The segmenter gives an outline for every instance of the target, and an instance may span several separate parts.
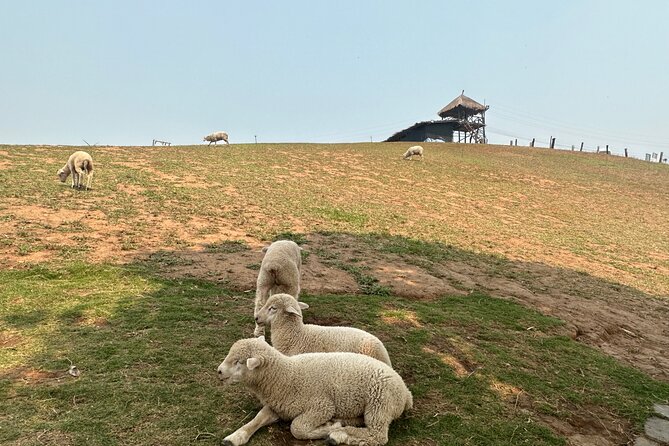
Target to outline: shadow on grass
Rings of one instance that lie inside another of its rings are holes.
[[[122,266],[75,263],[42,265],[23,270],[0,270],[0,423],[0,442],[12,444],[159,444],[177,445],[196,442],[213,445],[254,416],[259,404],[243,388],[220,386],[214,371],[234,340],[252,335],[252,293],[238,293],[216,282],[194,278],[166,279],[156,272],[165,264],[174,265],[179,253],[162,253],[144,262]],[[574,432],[621,442],[632,432],[639,429],[653,403],[669,399],[669,386],[565,336],[564,323],[506,300],[495,299],[477,290],[466,296],[444,296],[425,301],[398,297],[391,295],[305,295],[301,298],[312,306],[305,313],[305,322],[354,325],[374,333],[385,342],[396,368],[414,392],[416,410],[392,424],[389,445],[464,444],[473,445],[562,445]],[[445,261],[478,262],[505,272],[509,262],[436,244],[427,244],[395,237],[342,234],[305,234],[307,249],[315,238],[326,237],[318,246],[347,265],[350,259],[332,247],[352,239],[363,252],[362,260],[390,254],[435,269]],[[252,438],[251,444],[266,446],[292,442],[285,423],[267,428]],[[237,244],[218,244],[215,254],[231,258],[241,249]],[[66,374],[71,362],[83,372],[78,379]],[[373,277],[374,269],[364,270]]]

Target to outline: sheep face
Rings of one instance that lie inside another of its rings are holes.
[[[302,317],[301,310],[309,308],[307,304],[302,302],[298,302],[294,297],[288,294],[277,294],[270,297],[263,307],[258,312],[256,316],[256,322],[260,325],[271,325],[275,318],[281,313],[298,315],[298,317]]]
[[[240,340],[234,343],[225,359],[217,368],[219,379],[225,382],[232,383],[242,382],[250,380],[254,374],[254,370],[261,366],[264,362],[262,351],[270,346],[265,341],[264,336],[257,338]]]
[[[65,172],[64,168],[61,168],[57,173],[58,176],[60,181],[64,183],[69,175],[67,172]]]

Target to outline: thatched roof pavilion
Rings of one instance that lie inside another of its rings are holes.
[[[463,119],[469,116],[481,113],[487,110],[489,106],[485,106],[464,95],[464,91],[457,97],[447,105],[440,110],[437,114],[442,118],[447,118],[447,117],[459,119]]]
[[[391,142],[396,141],[417,141],[440,140],[446,142],[454,142],[454,132],[457,132],[457,142],[470,142],[483,143],[487,141],[485,134],[485,113],[489,108],[464,95],[464,89],[461,94],[437,113],[443,119],[436,121],[427,121],[419,122],[394,134],[385,141]]]

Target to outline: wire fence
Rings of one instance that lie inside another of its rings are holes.
[[[521,137],[495,128],[487,127],[489,133],[509,138],[509,145],[514,146],[525,146],[529,147],[558,149],[565,150],[582,152],[597,153],[627,157],[632,157],[650,162],[667,163],[668,161],[669,150],[663,150],[647,152],[643,158],[637,156],[633,156],[628,146],[613,145],[607,144],[594,144],[583,141],[571,140],[562,140],[556,136],[551,135],[548,139]]]

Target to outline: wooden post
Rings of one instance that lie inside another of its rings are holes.
[[[584,144],[585,143],[581,142],[580,149],[581,153],[583,150],[583,148]]]
[[[606,153],[608,156],[609,152],[609,146],[607,143],[606,148]]]
[[[598,144],[596,153],[599,153],[600,149],[600,147]]]
[[[556,138],[555,138],[551,136],[550,144],[550,148],[552,149],[556,148],[555,147]]]
[[[574,151],[575,149],[575,147],[572,143],[571,148],[571,150]]]
[[[517,146],[518,144],[518,142],[517,137],[514,142],[514,145]]]
[[[663,152],[660,152],[660,154],[658,162],[661,163],[662,163],[663,159]]]
[[[628,156],[628,149],[626,148],[624,148],[624,152],[626,159]]]
[[[513,146],[513,140],[510,140],[510,146]]]
[[[530,147],[534,147],[535,143],[535,138],[534,138],[531,140]]]

